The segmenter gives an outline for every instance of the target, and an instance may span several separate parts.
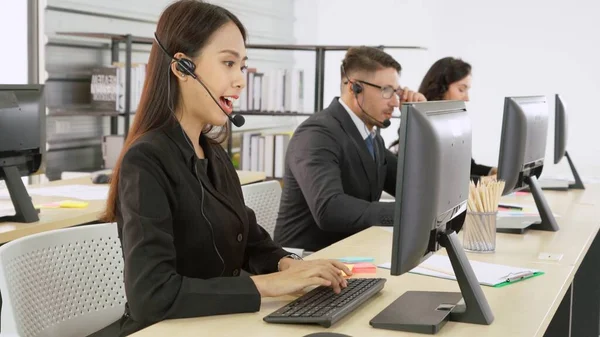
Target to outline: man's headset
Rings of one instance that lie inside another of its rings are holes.
[[[185,58],[180,58],[178,59],[169,53],[159,40],[157,35],[155,31],[154,37],[160,49],[176,63],[176,69],[181,72],[190,76],[200,83],[208,93],[212,99],[231,122],[231,123],[237,127],[242,127],[245,123],[245,118],[240,114],[234,114],[228,115],[225,111],[217,101],[210,91],[205,85],[198,77],[195,73],[196,66],[192,60]]]
[[[381,122],[366,112],[362,107],[358,98],[358,94],[362,93],[364,89],[362,84],[355,81],[350,80],[345,71],[343,63],[342,62],[341,68],[341,72],[346,78],[348,83],[351,83],[351,89],[363,114],[369,118],[373,121],[375,125],[381,128],[388,128],[391,124],[391,122],[388,118]]]

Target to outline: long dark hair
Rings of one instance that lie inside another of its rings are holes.
[[[427,72],[419,88],[419,92],[425,96],[428,101],[433,101],[442,100],[450,85],[455,82],[459,81],[468,76],[471,72],[471,65],[468,63],[460,59],[451,57],[445,57],[435,62]]]
[[[471,74],[471,65],[468,63],[460,59],[451,57],[445,57],[435,62],[430,68],[423,79],[419,89],[419,92],[424,95],[427,101],[436,101],[443,100],[443,98],[452,83],[459,81]],[[388,150],[399,144],[399,140],[396,140],[388,146]]]
[[[119,175],[122,158],[133,143],[147,132],[172,126],[177,123],[173,111],[178,108],[180,88],[175,76],[170,69],[172,60],[162,51],[155,41],[151,47],[143,90],[136,114],[118,161],[111,175],[111,184],[105,212],[102,217],[103,221],[112,222],[116,220],[116,215]],[[197,0],[180,0],[167,7],[161,15],[156,28],[157,37],[171,55],[181,52],[190,57],[196,57],[207,43],[214,32],[229,22],[233,22],[239,29],[246,42],[246,30],[237,17],[224,8]],[[217,143],[223,141],[227,130],[225,126],[211,141]],[[212,131],[213,126],[208,126],[201,132],[205,134]]]

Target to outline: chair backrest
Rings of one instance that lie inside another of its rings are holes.
[[[88,225],[51,231],[24,237],[8,243],[0,247],[0,290],[2,298],[1,327],[3,333],[27,337],[58,336],[62,337],[86,336],[102,328],[119,319],[123,313],[126,300],[123,282],[123,261],[121,247],[115,222],[106,224]]]
[[[254,211],[256,215],[258,224],[262,226],[267,231],[271,237],[273,237],[282,191],[280,183],[275,180],[270,181],[255,183],[242,186],[242,189],[246,205]]]

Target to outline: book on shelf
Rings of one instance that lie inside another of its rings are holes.
[[[129,111],[132,112],[136,111],[140,100],[146,73],[146,63],[132,63],[131,68],[131,83],[130,104]],[[118,100],[117,111],[123,113],[125,112],[126,76],[125,62],[113,62],[113,66],[117,68],[118,78]]]
[[[246,87],[242,92],[239,99],[234,103],[234,109],[241,111],[276,112],[304,112],[304,71],[301,69],[265,69],[260,71],[256,68],[248,68],[246,76]]]
[[[125,68],[125,64],[121,62],[114,62],[111,66],[101,67],[96,67],[92,69],[90,91],[92,108],[98,110],[112,110],[123,113],[125,112],[126,77]],[[131,68],[131,82],[130,107],[129,111],[132,112],[136,110],[140,100],[146,75],[146,64],[140,63],[134,63]]]
[[[92,108],[99,110],[116,110],[117,106],[117,93],[118,85],[117,87],[118,79],[117,68],[113,67],[97,67],[90,70],[92,71],[90,87],[91,103]]]
[[[263,133],[259,132],[243,132],[240,153],[241,160],[240,169],[246,171],[252,171],[265,172],[266,176],[272,178],[283,178],[284,174],[285,160],[285,156],[290,138],[293,132],[275,132],[271,133],[267,132]]]

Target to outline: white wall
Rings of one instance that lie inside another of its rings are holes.
[[[420,0],[376,0],[365,6],[365,1],[347,0],[296,0],[294,11],[296,19],[295,30],[296,44],[342,45],[364,45],[415,46],[428,47],[431,37],[430,20]],[[385,49],[402,65],[401,84],[415,90],[420,83],[421,75],[429,65],[427,50]],[[328,106],[333,98],[340,95],[340,65],[345,52],[326,52],[324,107]],[[309,70],[309,84],[310,92],[306,93],[305,105],[312,107],[314,99],[314,53],[298,52],[296,56],[296,66]],[[399,120],[394,118],[391,126],[381,133],[388,145],[396,139]],[[418,29],[408,29],[414,26]]]
[[[597,63],[600,58],[600,46],[598,42],[600,3],[594,0],[581,0],[572,2],[533,0],[524,1],[506,0],[499,2],[485,2],[473,0],[444,1],[436,0],[426,2],[433,24],[434,34],[430,53],[437,58],[449,55],[461,57],[472,64],[474,80],[469,107],[473,121],[474,153],[476,160],[492,164],[497,163],[504,96],[537,94],[548,95],[551,115],[548,135],[546,163],[543,175],[562,175],[569,174],[566,160],[558,165],[553,165],[554,107],[554,93],[560,93],[567,102],[569,125],[568,149],[580,173],[586,176],[600,176],[600,138],[598,134],[599,114],[593,103],[600,89],[600,68]]]
[[[593,0],[578,0],[574,2],[533,0],[524,1],[508,0],[497,2],[470,0],[431,0],[423,1],[401,0],[375,0],[366,5],[364,1],[354,0],[337,1],[297,0],[296,5],[296,36],[299,41],[308,43],[387,44],[409,44],[425,46],[429,50],[414,57],[407,53],[394,55],[403,66],[402,83],[416,90],[429,66],[437,59],[447,56],[460,57],[472,64],[474,81],[468,106],[473,123],[473,154],[477,161],[492,165],[497,164],[502,116],[503,97],[511,95],[525,95],[540,94],[548,96],[550,113],[545,176],[569,175],[567,161],[553,165],[554,93],[560,93],[567,102],[569,125],[568,149],[580,173],[588,177],[600,177],[600,138],[597,133],[600,122],[600,109],[592,104],[600,89],[600,68],[597,63],[600,58],[600,46],[598,42],[600,2]],[[332,80],[326,78],[326,105],[339,83],[338,79]],[[383,135],[388,142],[390,129]]]
[[[0,84],[26,84],[28,81],[27,57],[28,53],[27,38],[27,1],[22,0],[18,1],[0,1],[0,40],[3,46],[0,55]]]
[[[0,1],[0,40],[3,46],[0,56],[0,84],[28,84],[28,63],[27,26],[28,22],[27,9],[27,1],[22,0],[20,1]],[[0,179],[0,189],[5,188],[5,182]],[[22,179],[26,182],[28,178],[26,177]]]

